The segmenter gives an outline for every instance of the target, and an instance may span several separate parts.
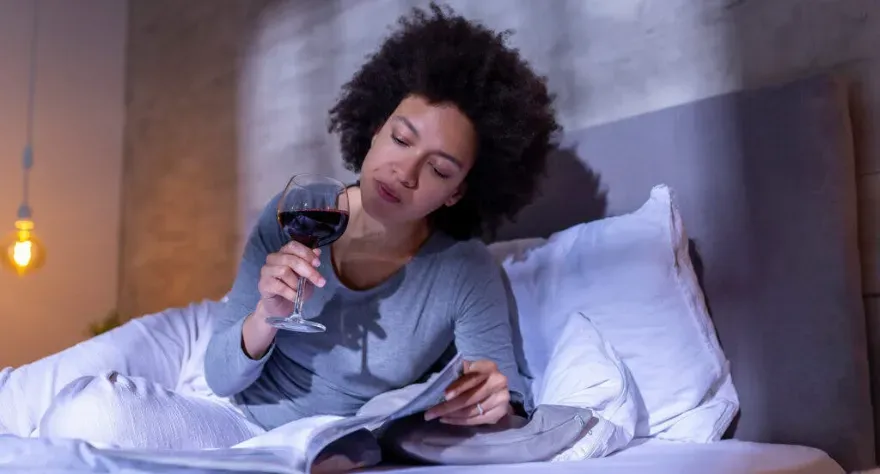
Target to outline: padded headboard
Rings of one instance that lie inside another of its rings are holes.
[[[873,467],[875,459],[865,316],[861,296],[859,255],[857,245],[856,178],[845,83],[824,75],[781,86],[721,96],[567,134],[566,149],[553,158],[543,196],[523,212],[516,223],[503,228],[495,240],[541,236],[587,220],[633,211],[645,201],[653,184],[666,183],[675,189],[686,229],[695,244],[697,266],[720,341],[732,365],[733,378],[741,399],[741,413],[732,431],[734,438],[762,442],[800,444],[823,449],[847,469]]]

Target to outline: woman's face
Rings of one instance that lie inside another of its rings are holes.
[[[421,220],[442,206],[453,206],[465,192],[464,180],[474,163],[476,151],[476,133],[470,120],[454,105],[432,104],[420,96],[409,96],[403,100],[374,136],[372,145],[365,158],[361,169],[360,186],[364,208],[371,217],[387,224],[398,224]]]

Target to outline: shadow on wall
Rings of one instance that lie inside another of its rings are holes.
[[[553,233],[575,225],[600,219],[606,216],[607,200],[607,191],[602,189],[600,176],[587,165],[588,164],[575,153],[576,145],[560,149],[549,156],[546,174],[541,184],[539,196],[521,211],[514,221],[502,225],[493,241],[500,241],[532,237],[547,237]]]
[[[327,0],[308,2],[288,0],[262,1],[266,4],[245,43],[239,76],[239,131],[241,143],[238,171],[239,203],[238,241],[241,247],[267,202],[284,188],[291,176],[302,173],[313,173],[352,182],[354,177],[342,166],[336,137],[327,133],[327,114],[338,94],[340,70],[345,70],[350,47],[350,33],[342,30],[349,6],[337,0]]]

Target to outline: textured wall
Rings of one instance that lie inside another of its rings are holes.
[[[137,0],[130,2],[127,76],[123,234],[119,300],[120,312],[127,317],[225,293],[238,260],[236,248],[238,192],[237,173],[238,148],[237,127],[239,113],[237,101],[240,80],[239,51],[247,43],[254,26],[254,18],[268,2],[257,0],[201,0],[182,2],[175,0]]]
[[[387,25],[412,5],[427,1],[381,0],[189,0],[132,0],[130,30],[125,236],[121,305],[128,314],[139,314],[204,296],[219,297],[231,282],[240,242],[254,215],[293,172],[316,171],[349,178],[334,159],[335,143],[324,132],[326,111],[344,81],[387,32]],[[614,0],[556,0],[547,3],[528,0],[450,1],[451,6],[492,26],[518,30],[513,40],[538,69],[549,76],[564,124],[571,129],[601,123],[712,95],[829,70],[838,71],[853,79],[857,96],[859,172],[866,293],[880,295],[880,122],[880,4],[874,0]]]
[[[126,3],[115,0],[41,0],[37,46],[34,130],[34,166],[31,173],[30,196],[37,231],[47,249],[47,261],[40,271],[21,278],[0,268],[0,367],[17,366],[61,350],[89,337],[89,325],[103,318],[117,306],[120,193],[123,159],[123,104]],[[34,0],[0,0],[0,237],[11,231],[22,192],[20,158],[26,135],[27,93]]]

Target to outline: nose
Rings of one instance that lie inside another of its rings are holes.
[[[419,160],[410,158],[397,161],[394,165],[393,169],[395,176],[402,185],[407,188],[412,189],[418,187],[419,167]]]

